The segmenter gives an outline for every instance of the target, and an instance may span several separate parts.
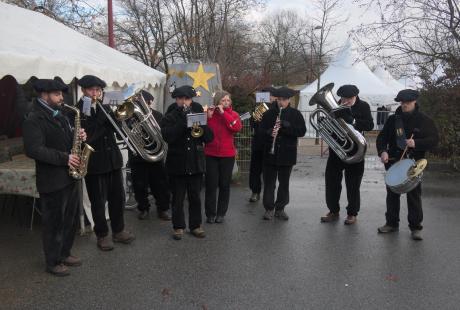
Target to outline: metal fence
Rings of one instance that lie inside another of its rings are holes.
[[[327,152],[328,148],[321,138],[317,138],[315,129],[310,125],[310,115],[313,111],[300,111],[305,119],[307,130],[305,137],[299,139],[298,152],[299,155],[321,156],[327,156]],[[239,172],[242,175],[248,174],[249,170],[251,153],[251,148],[252,130],[249,120],[244,120],[242,129],[235,137],[235,143],[238,151],[236,159]],[[378,132],[382,129],[385,122],[389,115],[395,113],[391,111],[370,111],[374,120],[374,127],[372,131],[366,132],[364,134],[368,144],[367,155],[377,155],[375,143]],[[298,160],[301,161],[306,156],[298,156]]]

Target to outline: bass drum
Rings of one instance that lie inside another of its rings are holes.
[[[403,194],[409,192],[415,188],[422,180],[423,172],[427,164],[426,159],[422,159],[417,161],[417,162],[412,159],[405,159],[399,161],[391,166],[389,170],[386,173],[385,178],[385,182],[391,191],[397,194]]]

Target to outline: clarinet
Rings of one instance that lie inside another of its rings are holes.
[[[273,140],[271,148],[269,152],[269,154],[274,155],[275,151],[275,147],[277,135],[278,135],[278,131],[277,130],[275,137],[273,137]],[[283,109],[282,107],[278,108],[280,109],[279,113],[275,122],[275,127],[276,125],[276,124],[280,122],[280,119],[281,113]]]

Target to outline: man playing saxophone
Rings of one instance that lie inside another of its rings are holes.
[[[96,235],[98,248],[103,251],[113,250],[114,246],[112,241],[125,244],[131,243],[135,238],[133,234],[125,230],[123,213],[125,202],[125,196],[122,173],[121,169],[123,164],[122,156],[115,138],[115,129],[107,118],[105,114],[101,109],[106,107],[96,103],[102,95],[103,88],[107,85],[104,81],[93,75],[85,75],[78,82],[84,97],[76,104],[82,113],[82,126],[87,131],[88,137],[88,142],[96,151],[91,157],[88,163],[88,172],[85,178],[86,187],[91,205],[91,209],[94,222],[94,231]],[[105,214],[105,206],[107,201],[112,233],[112,238],[109,237],[109,230]],[[111,113],[110,108],[106,108],[107,112]]]
[[[325,177],[326,187],[326,203],[329,211],[325,216],[321,217],[321,222],[333,222],[339,219],[339,214],[340,208],[339,203],[342,187],[343,170],[345,172],[345,182],[347,190],[348,205],[347,208],[347,217],[344,222],[347,226],[355,223],[360,209],[360,186],[364,171],[364,159],[356,163],[345,163],[338,157],[332,148],[329,148],[329,155],[326,167]],[[341,97],[339,102],[343,108],[331,112],[335,118],[341,118],[347,123],[353,125],[356,130],[361,131],[368,131],[373,129],[374,124],[370,109],[369,104],[358,97],[359,89],[354,85],[343,85],[337,90],[337,95]]]
[[[263,203],[266,211],[263,218],[270,221],[274,216],[283,220],[288,220],[289,218],[284,209],[289,202],[289,181],[292,168],[296,163],[298,137],[304,136],[306,132],[306,128],[305,121],[301,113],[296,109],[290,106],[290,98],[296,94],[296,91],[285,87],[273,90],[273,94],[277,99],[277,105],[273,108],[264,113],[259,129],[264,138],[264,184]],[[275,191],[277,178],[279,183],[276,199],[275,202]]]
[[[67,266],[81,266],[81,260],[70,253],[72,247],[76,230],[78,208],[81,202],[81,180],[69,176],[69,169],[78,168],[80,163],[78,155],[70,154],[73,143],[73,128],[70,121],[61,110],[63,102],[63,91],[67,91],[67,86],[58,80],[40,79],[34,83],[34,89],[38,94],[38,98],[34,100],[32,110],[27,116],[23,124],[23,136],[26,155],[35,160],[36,168],[36,181],[40,199],[43,227],[43,245],[46,263],[46,271],[57,276],[66,276],[70,274]],[[86,141],[86,132],[81,128],[76,135],[80,141]]]

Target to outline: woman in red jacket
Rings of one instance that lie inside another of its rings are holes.
[[[205,145],[206,165],[206,180],[205,203],[205,210],[207,218],[207,223],[222,223],[228,208],[230,193],[230,185],[233,167],[235,161],[236,149],[234,143],[234,135],[241,130],[242,126],[240,119],[239,114],[232,110],[230,93],[224,91],[218,91],[214,97],[214,106],[207,109],[208,125],[214,134],[214,139],[209,143]],[[219,194],[216,202],[216,193],[218,187],[219,188]]]

